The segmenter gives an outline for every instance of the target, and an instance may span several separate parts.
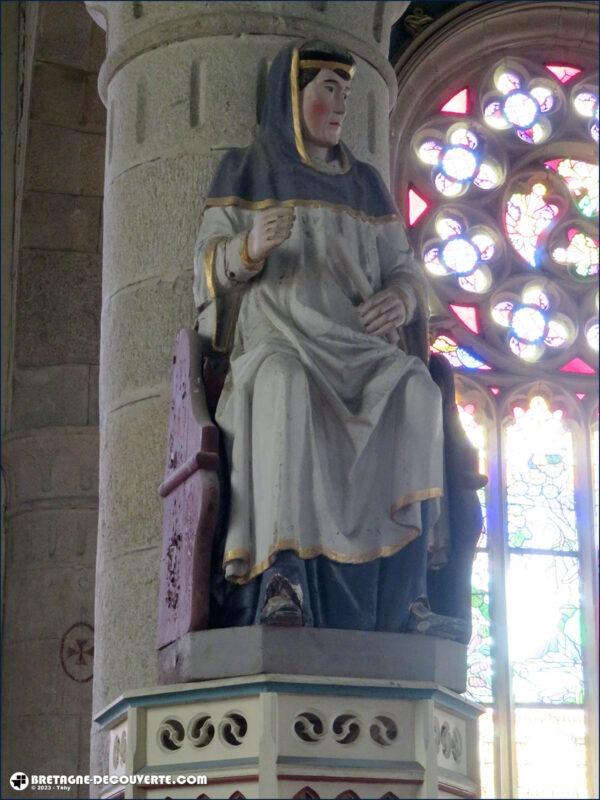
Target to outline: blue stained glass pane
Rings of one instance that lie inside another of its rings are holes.
[[[520,128],[529,128],[535,120],[539,111],[539,106],[532,97],[522,92],[514,92],[508,96],[504,103],[503,111],[508,121],[512,124]]]
[[[475,174],[478,166],[476,157],[471,151],[463,147],[450,147],[446,151],[442,159],[442,167],[447,176],[456,180],[464,180],[472,178]]]
[[[478,357],[468,350],[466,348],[458,347],[457,354],[461,365],[469,369],[487,370],[491,369],[488,365]]]
[[[468,649],[467,697],[477,702],[486,703],[493,703],[490,614],[488,560],[488,553],[477,553],[473,567],[472,584],[472,611],[473,633]]]
[[[543,397],[536,397],[531,400],[530,409],[514,408],[515,422],[506,428],[506,479],[508,528],[509,546],[516,548],[530,547],[568,551],[577,551],[578,545],[574,501],[574,460],[572,436],[564,424],[561,411],[552,412]]]
[[[515,703],[583,703],[584,697],[581,651],[581,638],[579,601],[579,559],[563,556],[530,555],[511,553],[507,586],[509,651],[512,669],[512,683]]]

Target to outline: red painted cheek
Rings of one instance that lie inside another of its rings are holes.
[[[306,111],[306,120],[309,128],[319,128],[323,123],[324,118],[328,115],[328,110],[327,105],[321,100],[314,100],[308,104]]]
[[[328,108],[326,104],[319,100],[314,100],[310,107],[311,116],[312,114],[316,117],[321,117],[328,113]]]

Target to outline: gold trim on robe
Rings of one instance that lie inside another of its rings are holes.
[[[300,69],[327,69],[332,71],[341,70],[347,73],[352,78],[356,70],[355,66],[353,65],[346,64],[342,62],[311,59],[301,59],[299,63]]]
[[[297,47],[293,49],[290,72],[290,80],[292,116],[295,144],[298,153],[302,162],[307,165],[311,165],[311,161],[305,147],[302,131],[300,103],[298,80],[299,74],[299,51]]]
[[[204,208],[235,206],[246,210],[257,211],[273,207],[298,207],[322,208],[345,213],[354,218],[372,224],[383,224],[398,221],[398,214],[390,214],[379,216],[370,216],[345,205],[302,199],[290,199],[286,200],[268,199],[257,201],[249,201],[233,195],[229,196],[207,198]]]
[[[215,265],[217,248],[220,243],[226,240],[226,237],[215,237],[209,241],[205,249],[203,260],[203,264],[207,287],[210,299],[214,301],[217,296],[217,284],[215,274]]]
[[[415,527],[406,527],[406,532],[401,541],[393,545],[377,548],[366,553],[350,556],[346,555],[325,547],[317,547],[305,548],[299,547],[297,541],[293,539],[287,539],[278,541],[270,548],[268,557],[254,566],[242,576],[231,576],[226,579],[239,585],[245,584],[266,570],[275,560],[278,553],[284,550],[293,550],[301,559],[308,559],[323,555],[331,560],[344,564],[363,564],[379,558],[393,555],[402,549],[421,534],[420,529]],[[249,564],[251,560],[249,551],[245,549],[236,549],[225,552],[223,566],[234,560],[242,560]]]
[[[408,505],[425,500],[443,496],[443,489],[439,488],[432,488],[424,490],[409,493],[396,500],[392,505],[391,512],[392,515]]]
[[[229,300],[225,299],[223,295],[219,293],[215,271],[217,248],[228,241],[228,237],[216,237],[210,240],[206,246],[203,258],[203,265],[209,296],[214,306],[214,323],[212,339],[212,346],[215,351],[221,353],[228,353],[231,348],[242,297],[242,292],[246,287],[242,285],[239,289],[228,291]]]

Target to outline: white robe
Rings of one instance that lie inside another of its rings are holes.
[[[443,483],[441,396],[424,363],[383,339],[363,331],[356,307],[365,296],[387,286],[399,291],[411,315],[417,307],[414,287],[420,277],[402,224],[394,218],[371,219],[350,210],[316,203],[294,204],[296,217],[290,238],[269,255],[262,271],[253,277],[239,261],[241,238],[251,227],[255,211],[234,206],[210,207],[205,211],[197,245],[194,288],[201,333],[213,325],[212,299],[228,294],[238,311],[229,370],[215,418],[225,437],[231,473],[231,506],[223,560],[228,578],[242,584],[264,571],[281,550],[292,549],[305,559],[321,555],[342,563],[358,564],[394,554],[421,533],[421,501],[431,501],[430,521],[437,519]]]

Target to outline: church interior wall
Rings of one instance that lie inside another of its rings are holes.
[[[82,3],[8,3],[2,3],[3,63],[3,156],[13,167],[3,171],[3,462],[6,490],[3,519],[3,562],[6,578],[3,596],[3,780],[15,767],[31,773],[86,773],[89,761],[95,553],[97,524],[98,380],[102,245],[101,224],[104,169],[105,111],[97,92],[97,73],[104,54],[104,34],[91,20]],[[11,796],[12,790],[4,784],[1,796]]]

